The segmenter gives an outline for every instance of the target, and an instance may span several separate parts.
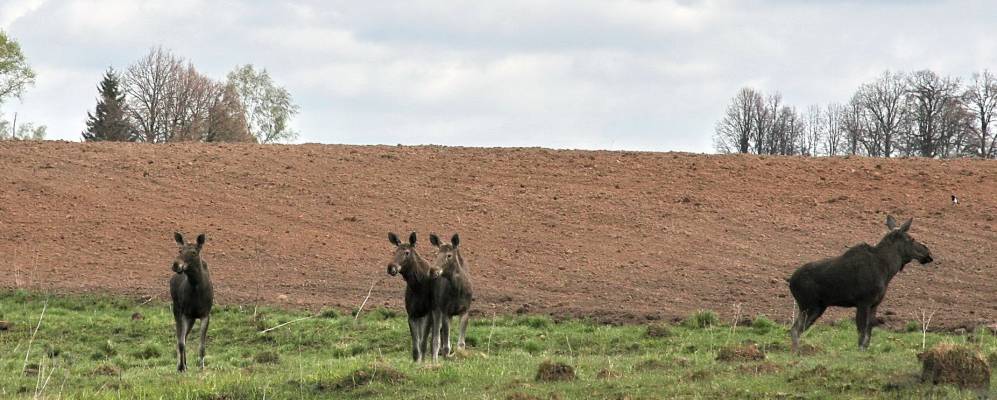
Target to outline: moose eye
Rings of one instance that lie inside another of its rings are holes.
[[[452,258],[452,254],[448,254],[447,256],[448,260],[450,258]]]

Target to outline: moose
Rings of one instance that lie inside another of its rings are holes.
[[[843,255],[805,264],[796,270],[789,279],[790,290],[797,304],[799,313],[791,329],[792,348],[794,352],[798,352],[799,338],[825,311],[828,306],[856,308],[855,322],[859,333],[858,344],[860,350],[866,350],[869,344],[878,306],[884,298],[889,282],[913,259],[923,265],[934,261],[926,245],[916,241],[908,232],[914,219],[908,220],[898,228],[894,217],[888,216],[886,222],[889,231],[875,247],[864,243],[849,248]]]
[[[450,357],[450,321],[453,316],[460,316],[460,330],[456,348],[461,349],[465,348],[465,340],[466,330],[469,320],[469,311],[473,296],[471,282],[468,265],[460,253],[460,240],[459,235],[455,233],[449,243],[441,242],[438,236],[434,234],[430,234],[430,241],[433,246],[437,247],[438,253],[432,267],[434,272],[439,274],[438,278],[434,280],[433,291],[434,298],[432,322],[433,341],[432,346],[433,361],[437,361],[442,340],[442,352],[445,357]]]
[[[412,340],[412,357],[415,362],[421,362],[427,350],[432,322],[433,292],[433,280],[440,275],[439,270],[433,270],[429,263],[417,253],[415,247],[417,236],[414,231],[410,234],[408,243],[401,242],[396,234],[389,232],[388,239],[395,247],[394,259],[387,265],[387,273],[392,276],[400,274],[406,283],[405,298],[405,304]]]
[[[183,372],[187,370],[186,355],[186,339],[196,319],[200,319],[200,342],[199,355],[200,367],[204,369],[207,333],[213,301],[213,289],[207,264],[201,257],[201,251],[206,240],[205,233],[197,236],[195,244],[186,243],[181,233],[175,233],[174,238],[179,247],[179,251],[172,265],[172,270],[176,273],[170,280],[170,292],[172,300],[172,308],[176,326],[178,363],[177,368],[178,372]]]

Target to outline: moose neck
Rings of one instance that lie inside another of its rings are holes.
[[[196,267],[189,266],[183,273],[187,275],[188,281],[191,285],[196,286],[201,285],[208,281],[207,271],[203,269],[203,264],[199,261],[196,262]]]
[[[900,252],[899,243],[891,238],[891,235],[887,235],[875,247],[878,255],[884,262],[887,275],[887,281],[891,280],[894,276],[902,270],[906,264],[913,260],[909,257],[905,256]]]
[[[403,272],[404,270],[403,276],[409,284],[420,285],[431,280],[429,264],[417,253],[413,251],[412,256],[402,266]]]

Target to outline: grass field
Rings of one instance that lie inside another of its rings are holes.
[[[789,353],[787,327],[757,316],[751,325],[734,327],[706,312],[677,325],[606,326],[580,321],[555,322],[543,316],[505,316],[472,320],[468,335],[468,350],[436,366],[416,365],[410,361],[407,327],[403,313],[383,309],[364,311],[356,322],[352,315],[329,311],[318,314],[245,306],[216,307],[209,334],[207,369],[195,367],[197,340],[193,334],[187,344],[192,369],[183,375],[175,372],[174,328],[169,304],[110,297],[53,296],[40,293],[0,291],[0,318],[12,325],[0,334],[0,398],[213,399],[384,398],[526,399],[533,398],[790,398],[977,398],[981,393],[919,383],[921,334],[875,330],[869,352],[856,351],[856,331],[849,320],[833,325],[819,324],[804,337],[809,355],[799,356]],[[940,342],[965,343],[979,348],[993,360],[997,350],[997,337],[982,331],[960,336],[928,333],[927,347]],[[537,382],[538,365],[548,360],[573,366],[576,377],[571,381]],[[753,342],[766,358],[752,361],[717,361],[718,357]],[[311,317],[265,333],[259,331],[304,317]]]

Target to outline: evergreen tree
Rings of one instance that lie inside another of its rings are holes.
[[[125,96],[120,87],[120,78],[111,67],[107,71],[98,88],[99,96],[94,114],[89,113],[86,123],[86,129],[82,134],[85,141],[136,141],[138,137],[127,119],[126,114]]]

